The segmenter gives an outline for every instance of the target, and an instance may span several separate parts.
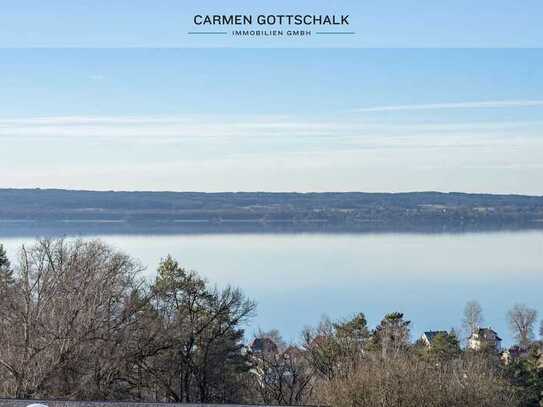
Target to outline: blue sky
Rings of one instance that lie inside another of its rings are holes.
[[[0,181],[0,187],[51,187],[129,190],[140,189],[151,190],[390,191],[427,190],[542,194],[543,158],[543,50],[531,49],[275,49],[206,49],[5,49],[0,51],[0,137],[5,152],[0,169],[7,176]]]
[[[272,46],[295,46],[308,47],[331,46],[376,47],[543,47],[543,27],[540,21],[543,14],[543,3],[538,0],[525,0],[520,3],[507,0],[464,0],[446,1],[424,0],[392,0],[374,1],[342,0],[333,2],[322,0],[300,0],[296,1],[278,0],[263,2],[232,0],[227,1],[213,0],[115,0],[48,0],[13,0],[2,2],[0,47],[139,47]],[[351,28],[358,34],[346,38],[312,37],[310,41],[301,41],[280,39],[239,41],[227,36],[223,38],[194,38],[185,34],[192,29],[192,16],[196,13],[336,13],[351,14]]]
[[[295,113],[300,114],[347,114],[354,110],[377,106],[538,99],[543,99],[543,74],[540,69],[543,59],[542,50],[471,49],[465,50],[437,49],[432,50],[350,49],[131,49],[94,50],[88,49],[27,49],[13,50],[3,49],[1,53],[0,75],[2,87],[2,116],[33,115],[115,115],[215,114],[262,115]],[[539,109],[468,109],[461,111],[446,111],[446,117],[487,119],[532,117],[531,113],[542,113]],[[424,119],[444,116],[438,111],[434,111]],[[411,111],[402,115],[409,119],[414,116]]]

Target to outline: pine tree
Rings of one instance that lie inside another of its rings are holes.
[[[404,319],[404,314],[399,312],[393,312],[386,315],[380,323],[375,329],[372,334],[373,345],[376,349],[380,349],[383,357],[387,357],[390,353],[395,354],[406,349],[409,343],[410,329],[409,327],[410,321]]]
[[[432,342],[431,346],[429,350],[430,355],[438,359],[443,360],[448,360],[453,359],[458,356],[461,352],[460,348],[460,344],[453,330],[449,333],[438,333],[434,338]]]
[[[0,244],[0,288],[9,286],[13,284],[13,272],[6,252],[2,244]]]

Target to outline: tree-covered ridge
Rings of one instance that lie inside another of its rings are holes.
[[[103,230],[141,231],[158,229],[176,231],[291,231],[345,231],[404,230],[425,231],[493,229],[522,229],[543,227],[543,197],[529,196],[426,192],[394,193],[369,193],[355,192],[333,193],[278,193],[256,192],[220,193],[179,192],[107,192],[34,189],[30,190],[0,189],[0,225],[2,229],[51,227],[68,228],[74,223],[85,222],[87,226],[99,224]]]
[[[543,196],[488,194],[477,194],[454,192],[447,193],[435,192],[376,193],[356,192],[310,192],[306,193],[288,192],[221,192],[215,193],[193,192],[150,192],[128,191],[101,191],[46,189],[0,189],[0,206],[39,207],[46,209],[92,208],[113,209],[215,209],[238,208],[262,205],[278,205],[301,209],[337,208],[352,209],[378,205],[396,206],[410,208],[421,205],[474,206],[514,206],[531,208],[543,206]]]

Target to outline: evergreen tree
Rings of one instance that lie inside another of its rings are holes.
[[[410,328],[409,329],[410,321],[404,319],[404,314],[399,312],[395,312],[384,315],[385,316],[378,326],[377,326],[372,334],[373,344],[376,348],[381,350],[383,357],[386,357],[390,354],[395,354],[407,348],[409,344]]]
[[[12,285],[14,281],[13,278],[13,272],[6,252],[2,244],[0,244],[0,289]]]
[[[230,402],[239,398],[234,389],[240,389],[238,382],[241,376],[249,370],[247,356],[242,352],[243,326],[253,315],[256,305],[246,298],[239,289],[228,287],[220,290],[209,286],[207,282],[195,272],[184,269],[173,257],[169,256],[159,264],[158,275],[152,288],[156,310],[163,322],[166,339],[164,348],[157,356],[153,370],[154,378],[168,395],[168,401],[198,402],[205,403],[212,401],[221,402]],[[165,376],[159,372],[165,368]]]
[[[347,338],[357,343],[361,343],[369,337],[369,331],[367,327],[367,321],[365,316],[363,313],[359,313],[352,319],[347,321],[335,323],[333,325],[336,331],[336,335],[340,338]]]
[[[440,333],[435,336],[429,349],[429,354],[434,357],[441,360],[445,360],[452,359],[458,356],[461,353],[459,341],[454,332],[452,331],[449,333]]]
[[[540,365],[540,358],[542,357],[540,351],[536,349],[532,349],[527,357],[517,359],[507,366],[506,370],[506,374],[509,380],[518,390],[520,398],[520,407],[538,407],[543,405],[543,369]]]

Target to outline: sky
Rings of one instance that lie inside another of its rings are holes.
[[[539,185],[542,173],[543,84],[541,68],[543,60],[543,2],[527,0],[519,4],[504,0],[455,1],[387,0],[377,2],[308,0],[261,2],[247,1],[107,0],[20,0],[3,2],[0,17],[0,142],[4,153],[0,165],[0,187],[72,188],[105,190],[294,191],[401,191],[424,190],[543,194]],[[299,14],[349,14],[349,35],[314,35],[304,38],[236,38],[231,35],[188,35],[203,28],[193,25],[194,14]]]
[[[293,191],[400,191],[429,190],[503,193],[542,194],[543,163],[543,49],[305,49],[187,48],[173,49],[0,49],[0,139],[2,151],[0,187],[34,188],[71,188],[104,190]]]
[[[543,26],[540,21],[543,14],[543,3],[539,0],[525,0],[518,2],[507,0],[391,0],[371,1],[349,0],[281,0],[265,1],[233,0],[92,0],[4,0],[0,17],[0,46],[7,47],[202,47],[215,46],[256,47],[267,46],[312,47],[330,46],[341,47],[543,47]],[[198,37],[185,35],[193,28],[192,18],[196,13],[233,14],[241,13],[248,14],[326,13],[347,14],[351,16],[350,29],[357,35],[343,36],[314,36],[310,39],[297,40],[281,38],[242,41],[228,36],[212,36]]]

